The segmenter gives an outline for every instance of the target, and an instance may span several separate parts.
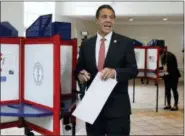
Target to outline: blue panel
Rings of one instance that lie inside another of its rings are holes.
[[[161,47],[165,47],[165,41],[163,40],[153,39],[146,45],[151,46],[156,46]]]
[[[52,36],[57,34],[60,35],[61,39],[66,40],[70,40],[71,38],[71,23],[65,22],[53,22],[52,24],[52,15],[50,14],[48,15],[44,15],[39,17],[26,31],[26,37],[47,37]]]
[[[7,78],[6,76],[1,76],[1,82],[6,82]]]
[[[142,43],[141,42],[134,39],[133,40],[133,46],[142,46],[144,44]]]
[[[36,20],[26,31],[26,37],[40,37],[47,36],[51,36],[51,31],[49,34],[48,32],[46,36],[45,34],[45,30],[47,30],[51,28],[52,20],[52,14],[47,14],[49,15],[45,15],[41,16],[37,19]]]
[[[53,115],[52,111],[47,110],[43,108],[38,107],[34,105],[24,104],[9,104],[7,105],[1,105],[0,109],[1,110],[0,115],[1,116],[9,116],[24,117],[40,117],[49,116]]]
[[[18,37],[18,31],[8,22],[1,22],[0,25],[0,37]]]

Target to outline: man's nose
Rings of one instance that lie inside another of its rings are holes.
[[[106,17],[106,21],[111,21],[112,20],[111,17]]]

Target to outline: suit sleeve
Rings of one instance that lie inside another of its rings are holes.
[[[83,42],[80,47],[80,49],[77,63],[76,67],[74,72],[76,80],[78,80],[77,75],[78,77],[79,72],[84,69],[85,69],[85,63],[84,50],[84,44],[85,46],[84,42]]]
[[[117,80],[118,82],[122,82],[127,81],[131,79],[136,78],[139,71],[138,70],[136,61],[135,54],[132,42],[131,40],[128,45],[126,45],[125,51],[125,55],[124,57],[126,65],[125,63],[123,68],[117,68],[116,70],[117,76]]]

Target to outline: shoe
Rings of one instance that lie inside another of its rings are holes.
[[[178,106],[175,106],[171,108],[171,111],[178,111]]]
[[[171,106],[165,106],[164,109],[165,110],[171,109]]]

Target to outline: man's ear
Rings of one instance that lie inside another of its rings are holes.
[[[98,19],[96,17],[95,22],[95,24],[98,24]]]

